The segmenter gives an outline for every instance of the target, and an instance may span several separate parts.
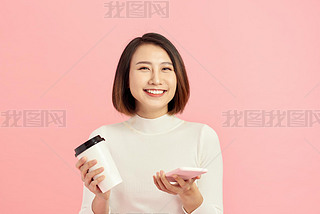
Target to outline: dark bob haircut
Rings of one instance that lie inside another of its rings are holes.
[[[174,69],[177,79],[177,86],[175,94],[172,100],[168,104],[168,114],[173,115],[177,113],[182,113],[189,98],[190,94],[189,83],[184,63],[179,53],[175,47],[168,39],[161,35],[156,33],[145,33],[142,37],[138,37],[129,42],[129,43],[125,48],[120,58],[119,62],[117,66],[115,77],[113,85],[112,100],[114,106],[116,110],[120,112],[129,116],[133,116],[136,112],[135,98],[132,95],[129,88],[129,77],[130,65],[132,57],[134,53],[138,47],[144,44],[153,44],[159,46],[165,50],[169,56],[173,64]]]

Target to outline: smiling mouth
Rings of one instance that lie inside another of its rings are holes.
[[[166,90],[158,89],[144,89],[144,91],[145,91],[152,94],[157,94],[155,95],[160,94],[164,94],[162,93],[166,92]]]

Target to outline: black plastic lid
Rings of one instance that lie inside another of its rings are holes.
[[[99,135],[96,136],[90,139],[76,148],[74,151],[75,151],[75,155],[76,157],[80,154],[94,145],[100,142],[106,140]]]

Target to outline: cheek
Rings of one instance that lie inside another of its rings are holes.
[[[171,78],[170,84],[170,88],[174,91],[176,90],[177,84],[176,76],[172,77],[174,78]]]
[[[138,96],[143,92],[142,90],[144,86],[143,82],[144,80],[143,76],[135,74],[134,75],[133,73],[129,75],[129,84],[130,90],[132,95],[136,98],[136,96]]]
[[[135,87],[136,85],[135,80],[136,82],[136,78],[131,72],[130,70],[129,79],[129,86],[131,94],[135,97],[136,91],[136,87]]]
[[[134,73],[130,73],[129,78],[129,84],[130,88],[136,88],[137,86],[138,84],[139,86],[139,78]]]

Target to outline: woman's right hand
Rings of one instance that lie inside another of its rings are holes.
[[[103,193],[97,185],[103,180],[105,179],[105,176],[104,175],[100,176],[95,180],[92,178],[96,175],[99,174],[104,171],[103,167],[101,167],[97,169],[90,172],[88,172],[90,168],[96,164],[97,162],[95,159],[90,161],[86,162],[86,157],[82,157],[81,159],[77,161],[76,165],[75,165],[77,169],[79,169],[81,173],[81,178],[87,188],[97,196],[103,199],[108,200],[110,197],[110,190],[104,193]]]

